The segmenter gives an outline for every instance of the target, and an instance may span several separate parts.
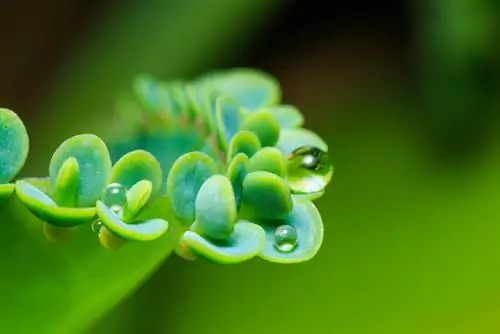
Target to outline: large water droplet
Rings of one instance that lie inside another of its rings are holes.
[[[102,201],[109,207],[111,207],[115,205],[122,206],[126,203],[126,199],[127,189],[122,185],[118,183],[112,183],[105,188],[101,197]]]
[[[103,227],[103,223],[98,219],[97,219],[93,221],[91,225],[91,228],[94,233],[99,233],[102,227]]]
[[[331,180],[333,173],[333,167],[326,152],[316,147],[310,146],[304,146],[293,151],[288,157],[287,174],[288,183],[293,193],[300,194],[307,194],[318,193],[324,190],[324,189]]]
[[[296,246],[298,241],[298,237],[297,232],[294,227],[287,225],[282,225],[275,230],[274,237],[275,246],[279,251],[284,252],[289,252],[293,250]]]

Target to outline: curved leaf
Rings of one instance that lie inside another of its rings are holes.
[[[123,221],[129,222],[133,220],[139,213],[144,207],[150,198],[152,193],[152,183],[147,180],[142,180],[132,186],[127,192],[126,196],[127,200],[123,209]]]
[[[304,122],[304,117],[301,113],[296,107],[289,105],[278,105],[270,107],[264,109],[269,111],[275,118],[279,124],[281,129],[286,129],[297,128],[303,126]]]
[[[77,160],[72,157],[66,160],[61,167],[56,178],[55,184],[52,192],[54,201],[61,207],[74,207],[79,186],[79,166]]]
[[[285,263],[295,263],[307,261],[313,258],[320,249],[323,239],[323,225],[321,217],[317,209],[311,201],[304,197],[298,196],[293,196],[293,209],[289,216],[281,221],[267,222],[261,225],[266,232],[266,243],[260,257],[272,262]],[[293,250],[288,252],[282,252],[277,249],[275,245],[275,229],[281,225],[287,225],[293,227],[297,233],[297,244]]]
[[[290,191],[284,179],[274,174],[263,171],[249,173],[243,181],[243,203],[247,209],[251,210],[252,216],[261,219],[277,219],[286,217],[292,209],[293,205]]]
[[[82,207],[94,206],[109,178],[111,167],[111,162],[108,150],[105,144],[99,137],[89,134],[81,134],[68,139],[59,146],[53,155],[50,163],[49,174],[52,186],[56,186],[57,177],[62,166],[68,158],[75,158],[78,163],[79,169],[78,192],[76,197],[75,206]]]
[[[231,97],[242,107],[251,110],[255,110],[264,107],[279,103],[281,96],[281,92],[279,84],[277,80],[268,74],[254,69],[242,68],[238,68],[212,75],[210,84],[223,94]]]
[[[239,131],[232,139],[229,145],[227,156],[228,161],[230,161],[239,153],[243,153],[249,157],[251,157],[262,147],[258,138],[253,132],[247,131]]]
[[[159,162],[152,154],[144,150],[135,150],[124,155],[116,162],[112,168],[110,178],[108,183],[118,183],[129,189],[141,180],[149,180],[152,184],[152,196],[155,196],[161,188],[163,180],[163,173]]]
[[[279,138],[280,132],[280,127],[278,122],[271,112],[264,110],[260,110],[247,115],[244,119],[240,128],[240,130],[245,131],[251,131],[258,137],[259,141],[263,147],[268,146],[274,146],[277,142]]]
[[[217,165],[209,156],[201,152],[191,152],[181,156],[173,165],[167,179],[167,195],[170,200],[174,214],[181,224],[185,227],[189,227],[195,220],[195,200],[200,188],[208,178],[217,172]]]
[[[234,231],[230,238],[221,242],[212,241],[197,234],[191,231],[186,231],[182,237],[182,241],[192,252],[212,261],[217,263],[226,264],[233,264],[242,262],[250,259],[256,256],[263,249],[265,241],[265,231],[259,226],[250,222],[240,221],[234,225]]]
[[[15,177],[23,166],[27,157],[29,149],[29,138],[25,126],[18,116],[12,111],[8,109],[0,108],[0,184],[8,183],[10,181]]]
[[[53,225],[64,227],[67,227],[79,225],[90,222],[95,215],[96,211],[94,207],[86,208],[74,208],[60,207],[49,197],[41,191],[26,181],[19,180],[16,184],[16,192],[17,196],[32,213],[39,218]]]
[[[308,146],[312,146],[317,147],[322,150],[326,152],[328,151],[328,146],[325,141],[312,131],[301,128],[296,129],[281,129],[280,134],[279,140],[276,146],[278,148],[286,155],[301,147]]]
[[[239,209],[241,200],[243,188],[243,181],[247,174],[247,167],[249,160],[247,156],[243,153],[238,153],[232,160],[228,166],[226,175],[231,182],[237,206]]]
[[[248,170],[249,172],[262,171],[266,171],[277,175],[281,177],[285,177],[287,170],[287,166],[286,159],[282,152],[278,149],[273,147],[264,147],[257,152],[249,161]]]
[[[219,140],[223,149],[227,150],[231,140],[239,130],[241,121],[241,112],[239,106],[235,103],[229,98],[221,96],[217,99],[216,106],[216,110],[217,128],[218,132]]]
[[[233,233],[233,228],[237,218],[237,213],[236,202],[231,183],[227,177],[222,175],[213,175],[204,182],[197,195],[195,204],[196,216],[196,220],[190,229],[196,233],[211,239],[217,239],[219,240],[228,238]]]
[[[116,215],[102,202],[98,201],[96,205],[97,214],[105,227],[114,234],[123,239],[133,241],[150,241],[159,238],[167,232],[168,228],[168,222],[162,219],[153,219],[138,223],[130,224],[125,223]]]

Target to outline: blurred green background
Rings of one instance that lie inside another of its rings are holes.
[[[176,333],[276,333],[487,334],[500,332],[500,48],[500,2],[493,0],[338,1],[202,0],[99,1],[55,0],[31,3],[4,0],[0,2],[0,105],[16,110],[25,121],[32,138],[31,153],[24,174],[41,175],[55,147],[67,137],[84,131],[106,135],[112,122],[115,96],[129,87],[134,75],[145,72],[163,79],[189,78],[214,69],[241,66],[261,68],[275,76],[282,84],[285,102],[298,106],[306,117],[306,125],[328,141],[337,172],[325,196],[317,203],[324,220],[326,234],[322,249],[313,261],[297,265],[277,265],[258,260],[235,266],[220,266],[182,260],[173,255],[111,311],[99,310],[100,320],[82,318],[71,330],[87,334]],[[33,323],[30,333],[69,334],[66,330],[46,329]],[[89,295],[101,293],[102,285],[88,291]],[[48,299],[44,308],[58,308]],[[76,309],[72,319],[81,316]]]

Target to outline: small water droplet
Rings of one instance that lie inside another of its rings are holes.
[[[298,237],[297,232],[294,227],[287,225],[282,225],[275,230],[274,236],[275,242],[275,246],[279,251],[284,252],[289,252],[293,250],[297,245]]]
[[[103,225],[103,223],[98,219],[97,219],[93,221],[91,225],[92,231],[95,233],[99,233]]]
[[[287,178],[290,188],[293,193],[304,194],[318,193],[322,191],[330,181],[333,173],[333,167],[326,152],[316,147],[310,146],[304,146],[293,151],[288,157]]]
[[[111,207],[115,205],[122,206],[126,203],[126,197],[127,189],[122,185],[118,183],[112,183],[105,188],[101,197],[102,201],[109,207]]]

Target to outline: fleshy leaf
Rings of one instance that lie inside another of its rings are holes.
[[[216,111],[217,125],[219,140],[223,149],[227,150],[228,147],[231,140],[235,135],[237,133],[240,126],[241,119],[239,106],[233,101],[229,98],[221,96],[217,99],[216,106]]]
[[[191,230],[210,239],[217,239],[219,240],[228,238],[233,233],[233,228],[237,218],[237,213],[236,202],[230,180],[225,175],[213,175],[204,182],[197,195],[195,204],[196,216],[196,222],[192,225]]]
[[[143,150],[136,150],[131,152],[130,152],[120,158],[112,168],[110,179],[108,183],[118,183],[129,189],[141,180],[149,180],[152,184],[152,196],[156,195],[162,186],[163,178],[162,170],[159,161],[150,153]]]
[[[243,181],[247,174],[247,168],[249,161],[248,157],[243,153],[238,153],[231,161],[227,169],[226,175],[231,182],[234,193],[236,204],[239,209],[241,200],[243,188]]]
[[[261,171],[257,171],[248,174],[244,180],[243,185],[243,203],[246,209],[251,210],[252,216],[261,219],[278,219],[286,217],[291,212],[293,205],[290,190],[284,179],[272,173]]]
[[[278,122],[271,112],[264,110],[260,110],[247,115],[244,119],[240,128],[240,130],[245,131],[250,131],[254,133],[258,138],[262,146],[262,147],[269,146],[274,146],[277,142],[279,138],[280,132],[280,127]]]
[[[78,190],[79,184],[79,166],[77,160],[72,157],[66,160],[63,164],[59,170],[53,190],[53,199],[59,206],[64,207],[74,207]]]
[[[239,131],[232,139],[229,145],[227,158],[229,162],[231,160],[239,153],[244,153],[247,157],[251,157],[262,147],[258,138],[253,132],[247,131]]]
[[[2,209],[4,204],[7,202],[14,192],[15,188],[15,184],[0,184],[0,209]]]
[[[195,221],[195,200],[200,188],[208,178],[217,172],[217,166],[214,160],[207,155],[201,152],[191,152],[181,156],[173,165],[168,176],[167,183],[167,195],[171,202],[173,212],[176,217],[184,227],[188,227]]]
[[[126,240],[137,241],[150,241],[159,238],[167,232],[168,228],[168,222],[162,219],[153,219],[138,223],[130,224],[125,223],[116,215],[102,202],[98,201],[96,205],[98,215],[104,226],[115,235]]]
[[[265,231],[259,226],[250,222],[240,221],[235,224],[233,234],[227,240],[221,241],[213,241],[197,234],[191,231],[186,231],[182,238],[183,243],[194,253],[199,255],[213,262],[224,264],[233,264],[242,262],[251,259],[261,252],[264,246],[265,240]]]
[[[279,103],[281,96],[281,92],[279,84],[276,79],[265,73],[257,70],[244,68],[239,68],[223,72],[219,75],[215,74],[210,82],[210,84],[223,94],[231,97],[242,107],[251,110],[255,110],[264,107]]]
[[[52,191],[50,183],[50,178],[48,177],[26,177],[28,178],[23,178],[22,180],[29,183],[37,188],[47,195],[51,197],[51,191]]]
[[[304,118],[300,111],[296,107],[289,105],[277,105],[275,106],[269,107],[265,109],[271,113],[276,119],[279,124],[281,129],[286,129],[297,128],[303,126],[304,122]]]
[[[128,222],[138,215],[139,213],[144,207],[150,198],[152,193],[152,185],[151,181],[147,180],[142,180],[133,185],[128,191],[126,195],[127,199],[126,203],[123,209],[123,220]]]
[[[282,152],[278,149],[273,147],[265,147],[261,149],[250,159],[248,169],[249,172],[262,171],[266,171],[277,175],[283,177],[286,175],[287,168],[287,164],[286,159]]]
[[[77,207],[85,207],[94,206],[109,178],[111,167],[111,162],[108,150],[105,144],[99,137],[89,134],[81,134],[68,139],[59,146],[53,155],[50,163],[49,174],[53,188],[56,183],[59,171],[66,160],[72,157],[78,162],[79,170],[79,185],[75,205]]]
[[[323,225],[321,216],[313,203],[303,196],[293,196],[293,209],[289,216],[281,221],[266,222],[262,226],[266,232],[266,244],[260,256],[269,261],[281,263],[295,263],[307,261],[314,257],[319,250],[323,240]],[[288,252],[279,251],[275,246],[275,232],[276,228],[283,225],[287,225],[293,227],[297,233],[297,244],[293,250]]]
[[[301,147],[308,146],[313,146],[318,148],[326,152],[328,151],[328,147],[325,141],[312,131],[306,129],[300,128],[295,129],[281,129],[280,134],[279,140],[276,146],[278,148],[286,155]]]
[[[95,215],[95,207],[83,208],[74,208],[60,207],[49,197],[40,190],[29,183],[25,181],[19,180],[16,184],[16,192],[17,196],[32,213],[39,218],[53,225],[64,227],[76,226],[85,223],[90,222]]]
[[[0,184],[5,184],[12,180],[18,173],[25,163],[29,149],[29,138],[25,126],[18,116],[12,110],[0,108]]]

